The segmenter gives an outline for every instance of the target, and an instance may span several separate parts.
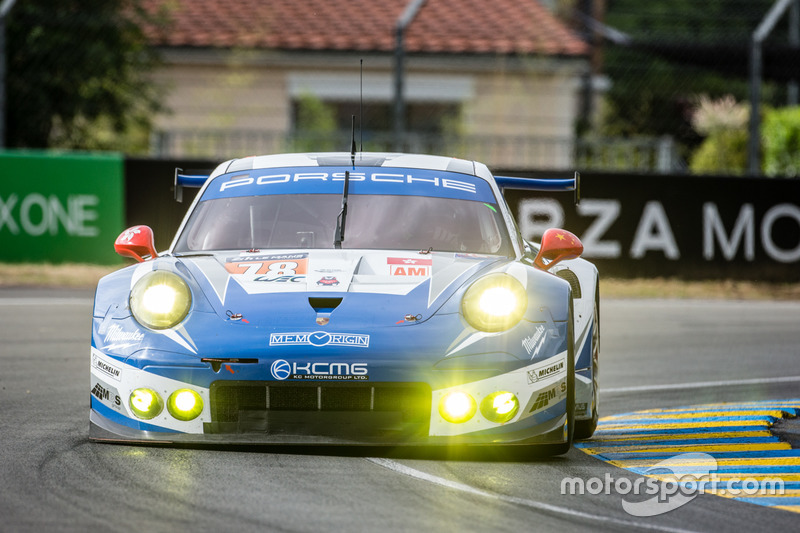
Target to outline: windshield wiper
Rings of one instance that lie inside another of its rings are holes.
[[[349,189],[349,179],[350,175],[349,170],[345,172],[341,210],[337,218],[337,223],[334,235],[334,248],[341,249],[342,242],[345,237],[345,229],[347,212]],[[351,128],[351,164],[355,170],[355,156],[356,152],[355,133],[355,115],[351,116],[352,123]]]
[[[345,237],[345,229],[348,201],[349,189],[349,170],[345,172],[344,185],[342,199],[341,210],[337,218],[337,223],[334,238],[334,248],[341,249],[342,242]]]

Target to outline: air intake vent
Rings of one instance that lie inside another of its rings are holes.
[[[563,269],[554,273],[559,277],[560,277],[569,283],[571,287],[572,291],[573,299],[577,299],[581,298],[581,289],[579,281],[577,275],[572,271],[568,269]]]
[[[309,297],[309,303],[314,310],[319,313],[330,313],[341,303],[342,299],[341,297],[337,298],[313,297]]]

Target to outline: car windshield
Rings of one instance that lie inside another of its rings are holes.
[[[426,250],[505,255],[513,254],[505,224],[497,206],[480,201],[428,196],[398,195],[350,194],[348,200],[348,208],[342,249],[383,249]],[[240,249],[307,249],[334,248],[336,221],[341,210],[342,194],[268,194],[219,198],[200,201],[189,218],[173,250],[177,253]]]

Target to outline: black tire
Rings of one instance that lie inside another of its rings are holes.
[[[577,420],[575,426],[575,432],[574,436],[576,440],[582,440],[591,438],[597,428],[599,416],[598,413],[598,376],[600,344],[600,328],[599,305],[599,280],[595,290],[595,304],[593,324],[592,349],[592,377],[593,385],[592,418],[585,420]]]

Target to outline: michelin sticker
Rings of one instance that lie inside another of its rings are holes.
[[[551,361],[527,371],[527,376],[528,384],[533,384],[545,379],[557,376],[565,372],[566,370],[566,361],[563,360],[553,363]]]

